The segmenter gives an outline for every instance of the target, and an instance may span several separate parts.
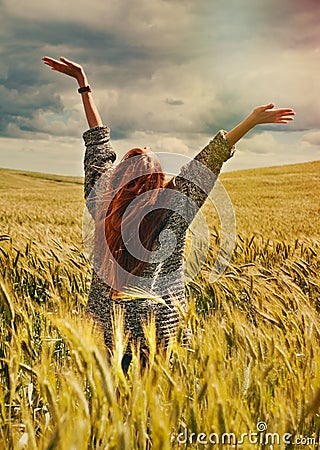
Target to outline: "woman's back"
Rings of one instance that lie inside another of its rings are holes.
[[[167,347],[170,340],[176,335],[182,313],[187,311],[184,281],[184,254],[187,228],[212,189],[223,162],[232,155],[233,151],[224,136],[224,132],[219,132],[211,142],[191,161],[183,166],[178,176],[174,177],[168,188],[162,190],[153,208],[163,210],[161,224],[151,246],[152,255],[141,274],[131,277],[131,287],[140,294],[138,299],[129,299],[113,298],[114,287],[108,278],[100,269],[102,256],[97,257],[86,311],[103,327],[107,348],[112,349],[112,331],[113,311],[115,306],[120,306],[124,312],[124,330],[126,336],[130,335],[130,342],[139,343],[142,348],[147,348],[143,327],[152,315],[155,319],[158,344],[162,344]],[[86,147],[84,162],[85,176],[84,190],[88,208],[93,217],[97,220],[97,204],[105,204],[101,200],[110,180],[116,155],[110,143],[110,131],[108,127],[99,127],[88,131],[83,134]],[[137,219],[134,229],[130,230],[132,236],[138,239],[137,233],[141,216],[149,211],[141,212],[141,208],[137,212]],[[97,252],[106,247],[102,243]],[[130,355],[130,347],[125,351]]]

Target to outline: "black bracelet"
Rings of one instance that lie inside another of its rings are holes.
[[[92,92],[91,88],[88,84],[88,86],[81,87],[78,89],[78,93],[81,93],[79,94],[86,92]]]

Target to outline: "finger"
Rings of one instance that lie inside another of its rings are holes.
[[[58,69],[55,64],[51,64],[50,62],[44,62],[44,64],[50,67],[51,67],[52,70],[58,70]]]
[[[290,120],[294,120],[294,117],[286,114],[280,114],[282,115],[277,115],[276,118],[279,119]]]
[[[272,103],[267,104],[269,105],[264,105],[263,107],[263,111],[264,109],[266,112],[266,110],[274,108],[275,105]]]
[[[292,109],[278,109],[273,111],[275,113],[282,114],[291,115],[295,115],[295,111]]]
[[[52,68],[55,68],[55,65],[48,63],[43,63],[46,65]]]
[[[42,59],[45,63],[45,61],[54,63],[58,64],[62,64],[57,60],[49,57],[43,57]]]
[[[287,123],[288,121],[292,121],[293,120],[292,118],[282,117],[280,118],[275,119],[274,123],[275,122],[276,123],[280,123],[281,121],[285,121]]]
[[[60,60],[67,65],[72,66],[74,65],[71,61],[64,57],[60,57]]]

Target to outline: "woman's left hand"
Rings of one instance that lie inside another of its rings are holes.
[[[273,123],[287,124],[288,122],[293,120],[295,113],[293,109],[287,108],[277,109],[273,109],[275,105],[272,103],[262,106],[256,107],[253,111],[249,117],[250,117],[253,122],[253,126],[260,124]]]
[[[294,119],[295,113],[293,109],[289,108],[273,109],[275,104],[271,103],[270,104],[257,107],[239,124],[225,135],[230,145],[233,146],[237,142],[249,131],[257,125],[262,124],[272,123],[277,124],[286,124]]]

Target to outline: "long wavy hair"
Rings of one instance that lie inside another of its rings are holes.
[[[155,240],[163,227],[165,218],[169,211],[163,208],[156,208],[156,204],[162,189],[174,189],[174,183],[172,178],[166,182],[165,175],[157,158],[149,152],[140,148],[133,148],[125,154],[120,163],[112,170],[101,205],[98,222],[98,226],[103,233],[102,237],[105,243],[100,266],[101,273],[108,284],[112,287],[114,296],[120,295],[129,284],[131,275],[140,276],[148,262],[146,254],[150,251]],[[133,237],[130,243],[130,250],[136,250],[140,244],[139,257],[138,259],[126,248],[129,242],[123,242],[123,234],[128,235],[128,231]],[[97,245],[101,247],[101,241],[98,237]],[[135,239],[137,228],[139,239]],[[141,245],[145,252],[141,254]],[[133,207],[129,205],[134,201]],[[141,221],[137,220],[142,217]]]

